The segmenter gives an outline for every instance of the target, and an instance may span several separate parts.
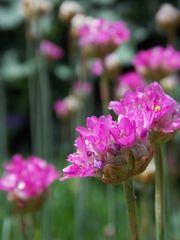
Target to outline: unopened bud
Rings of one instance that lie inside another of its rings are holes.
[[[169,32],[170,31],[174,31],[176,28],[180,23],[180,11],[172,5],[168,3],[163,3],[165,4],[162,4],[156,15],[156,21],[160,28],[164,30],[165,31]]]
[[[72,18],[77,14],[83,13],[84,11],[81,5],[75,1],[66,1],[62,3],[59,9],[59,13],[58,15],[60,20],[67,21],[67,22],[71,21]]]

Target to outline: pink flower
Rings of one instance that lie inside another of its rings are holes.
[[[42,54],[46,56],[51,59],[57,60],[62,58],[64,54],[64,53],[63,49],[54,43],[48,40],[42,40],[40,44],[39,51]]]
[[[59,176],[59,174],[51,164],[49,164],[40,158],[35,156],[31,156],[26,159],[24,159],[21,155],[17,154],[12,157],[10,162],[4,165],[4,171],[5,169],[4,175],[0,180],[0,190],[8,192],[11,196],[11,200],[18,200],[27,201],[41,196],[47,191],[50,184],[54,182]]]
[[[73,91],[75,95],[78,95],[85,96],[90,94],[92,90],[92,85],[88,82],[76,81],[73,86]]]
[[[115,49],[121,44],[129,39],[130,35],[130,33],[128,29],[127,28],[125,23],[120,21],[112,23],[104,19],[93,19],[90,21],[85,23],[79,30],[79,43],[82,48],[90,49],[99,53],[99,55],[103,56],[111,52]]]
[[[102,75],[104,71],[103,65],[101,60],[97,59],[99,60],[94,61],[91,66],[91,72],[93,76],[98,77]]]
[[[112,109],[119,117],[120,120],[123,117],[127,117],[132,120],[136,122],[136,129],[138,136],[143,138],[147,136],[147,132],[154,133],[158,134],[158,136],[164,136],[162,137],[168,136],[173,133],[180,129],[180,119],[179,106],[176,101],[166,94],[165,94],[160,85],[156,82],[155,82],[142,89],[136,89],[135,93],[131,92],[126,93],[122,100],[118,101],[112,101],[109,105],[109,109]]]
[[[118,79],[118,85],[116,91],[116,95],[121,96],[123,96],[126,91],[129,90],[135,91],[137,88],[141,88],[145,86],[145,82],[142,76],[139,74],[133,71],[119,76]]]
[[[72,96],[74,95],[70,95],[61,100],[56,101],[54,104],[54,109],[58,118],[65,118],[69,116],[70,116],[70,114],[78,110],[80,106],[80,104],[77,98],[78,97]]]
[[[134,58],[133,62],[137,71],[144,75],[146,77],[148,77],[154,80],[159,80],[164,77],[180,69],[180,52],[176,50],[171,46],[169,46],[165,48],[161,47],[155,47],[147,50],[143,50],[136,54]]]
[[[76,152],[69,155],[68,160],[71,164],[67,167],[63,169],[64,175],[60,180],[65,180],[69,178],[76,177],[86,177],[93,176],[98,178],[102,180],[103,182],[116,184],[126,179],[131,175],[137,174],[145,168],[151,157],[149,155],[147,148],[144,147],[147,151],[142,150],[142,144],[136,142],[136,129],[134,120],[131,122],[127,117],[121,118],[119,122],[113,121],[111,115],[106,116],[102,116],[98,118],[94,116],[92,117],[88,117],[86,123],[86,127],[79,127],[76,129],[80,136],[75,141]],[[129,167],[129,160],[136,158],[133,166]]]

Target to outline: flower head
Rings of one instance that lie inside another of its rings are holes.
[[[10,200],[14,202],[20,207],[22,203],[27,204],[32,200],[37,200],[44,196],[47,191],[50,184],[54,182],[54,180],[58,178],[59,174],[51,164],[49,164],[42,159],[38,157],[34,156],[29,157],[25,160],[21,155],[17,154],[12,157],[11,162],[4,164],[4,171],[5,169],[4,175],[0,180],[0,190],[8,192],[9,201]]]
[[[127,117],[121,118],[119,122],[113,121],[111,115],[106,116],[101,116],[100,118],[94,117],[88,117],[86,123],[86,127],[79,127],[76,129],[79,133],[80,136],[75,140],[75,145],[77,149],[75,153],[69,155],[68,160],[71,164],[63,170],[65,176],[60,180],[63,180],[74,177],[85,177],[92,176],[96,177],[100,179],[106,183],[116,184],[128,178],[129,176],[137,174],[145,169],[150,158],[148,150],[144,150],[142,145],[136,142],[136,129],[134,121],[131,122]]]
[[[130,33],[128,29],[127,28],[125,23],[120,21],[112,23],[104,19],[92,19],[89,23],[85,22],[85,23],[79,30],[79,44],[83,49],[85,53],[91,55],[96,56],[103,57],[114,50],[121,44],[129,39],[130,35]]]
[[[125,95],[123,99],[119,101],[114,101],[110,102],[109,107],[111,109],[120,117],[118,118],[127,117],[136,122],[136,130],[139,136],[140,137],[144,137],[148,132],[154,135],[155,134],[160,137],[155,139],[161,139],[169,136],[175,132],[180,129],[180,119],[179,106],[176,101],[166,94],[165,94],[160,85],[156,82],[155,82],[141,89],[137,89],[133,94],[133,92],[129,92]]]
[[[63,57],[64,53],[63,49],[58,46],[54,43],[48,40],[44,40],[40,42],[39,52],[44,55],[50,59],[54,59],[55,60],[59,59]]]
[[[161,47],[155,47],[147,50],[143,50],[136,54],[134,58],[133,62],[137,71],[145,77],[149,78],[152,80],[159,80],[173,73],[179,69],[180,69],[180,52],[176,50],[171,46],[169,46],[165,48]]]

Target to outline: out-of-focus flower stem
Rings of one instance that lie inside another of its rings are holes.
[[[1,134],[0,141],[0,160],[7,156],[7,134],[6,117],[6,113],[7,115],[6,108],[6,98],[4,82],[1,78],[0,81],[0,97],[1,101],[0,108],[0,136]]]
[[[138,231],[137,217],[136,208],[136,199],[133,188],[132,178],[130,178],[124,182],[124,191],[126,199],[127,210],[128,214],[128,218],[130,230],[131,240],[139,240]]]
[[[36,213],[32,213],[32,220],[33,224],[34,232],[33,240],[42,240],[43,238],[42,234],[42,230],[41,230],[39,221],[38,221]]]
[[[102,109],[103,114],[108,114],[108,108],[109,98],[109,94],[108,81],[106,69],[105,63],[105,59],[102,59],[103,66],[104,72],[101,79],[100,80],[100,93],[101,97]]]
[[[155,164],[156,169],[155,174],[155,210],[156,228],[156,240],[164,240],[165,238],[165,207],[164,180],[164,169],[162,155],[162,146],[160,145],[158,145],[156,149]]]
[[[26,230],[27,230],[26,225],[25,216],[22,214],[20,214],[19,218],[20,216],[20,226],[23,240],[28,240],[28,236]]]

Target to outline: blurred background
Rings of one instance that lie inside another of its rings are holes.
[[[99,65],[93,68],[94,60],[84,59],[80,48],[77,43],[76,29],[81,19],[72,22],[71,10],[65,8],[64,12],[59,10],[64,1],[58,0],[40,0],[35,2],[31,0],[0,0],[0,161],[2,166],[5,161],[9,160],[12,154],[20,153],[25,156],[32,155],[37,155],[52,163],[60,170],[66,165],[66,156],[74,150],[73,144],[76,136],[75,127],[80,124],[84,125],[86,116],[96,115],[100,116],[103,111],[101,104],[100,89],[100,79],[103,71]],[[105,185],[93,178],[80,180],[72,179],[62,183],[56,181],[51,188],[49,196],[39,214],[40,223],[43,233],[42,240],[69,240],[73,239],[84,240],[118,239],[123,240],[128,239],[128,232],[125,205],[121,186],[116,186],[108,202],[107,190]],[[76,11],[92,17],[107,19],[111,22],[121,20],[126,22],[131,34],[131,39],[115,50],[113,59],[110,59],[110,79],[111,99],[117,98],[115,91],[118,75],[134,70],[132,63],[132,58],[137,51],[157,46],[165,46],[169,43],[173,43],[175,49],[180,50],[180,26],[176,27],[173,38],[157,24],[156,15],[164,1],[156,0],[128,0],[124,1],[118,0],[92,0],[84,1],[76,1],[81,8]],[[169,151],[167,151],[169,179],[167,179],[167,187],[170,194],[167,201],[168,207],[168,235],[167,239],[174,240],[180,240],[180,220],[179,181],[180,167],[178,162],[180,155],[179,147],[180,141],[180,134],[175,139],[169,143]],[[154,225],[154,195],[153,176],[135,180],[135,185],[140,223],[141,238],[145,240],[155,240]],[[17,220],[10,203],[7,201],[4,193],[0,193],[0,239],[4,240],[13,239],[22,239]],[[180,84],[179,73],[177,72],[172,81],[165,84],[172,96],[180,102]],[[167,1],[178,9],[180,5],[180,1]]]

